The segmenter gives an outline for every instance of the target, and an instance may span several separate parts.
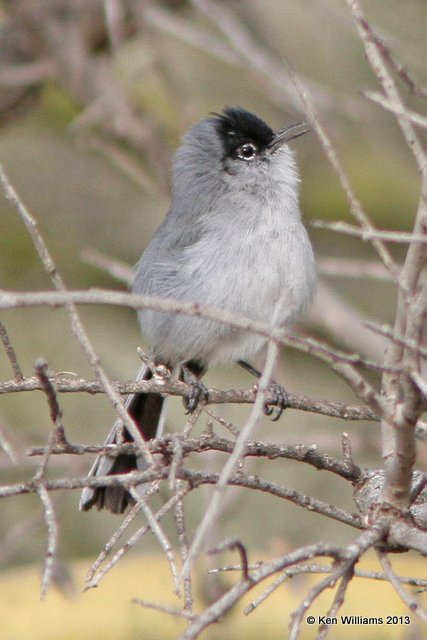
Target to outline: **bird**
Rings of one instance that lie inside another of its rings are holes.
[[[226,107],[219,113],[211,113],[188,130],[173,159],[171,206],[137,264],[132,289],[134,293],[193,303],[238,314],[252,320],[282,327],[292,325],[313,299],[317,281],[315,261],[311,243],[301,217],[299,202],[299,175],[294,152],[288,143],[309,131],[308,124],[300,123],[275,131],[256,115],[240,107]],[[207,397],[207,391],[200,379],[208,367],[238,362],[247,367],[246,360],[260,351],[266,341],[266,337],[207,318],[143,308],[138,313],[140,327],[150,348],[151,361],[168,369],[179,368],[183,379],[190,383],[190,395],[184,400],[188,411],[194,410],[199,400]],[[157,437],[165,398],[157,392],[131,394],[124,405],[146,441]],[[122,514],[133,499],[124,486],[88,487],[81,492],[80,509],[86,511],[94,506]],[[135,454],[121,453],[114,458],[98,456],[88,476],[116,474],[147,468],[147,463]],[[121,421],[117,420],[105,443],[131,442],[132,438]],[[149,380],[153,375],[152,367],[144,363],[136,380]],[[286,396],[277,399],[285,405]]]

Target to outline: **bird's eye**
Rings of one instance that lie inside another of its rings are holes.
[[[240,146],[237,150],[236,154],[239,159],[246,160],[250,160],[255,157],[257,152],[257,148],[255,144],[251,142],[247,142]]]

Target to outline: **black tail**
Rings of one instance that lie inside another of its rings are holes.
[[[164,399],[161,395],[153,393],[139,393],[130,395],[126,401],[125,408],[136,423],[145,441],[156,437],[163,405]],[[133,499],[125,488],[117,486],[93,488],[87,487],[82,492],[79,506],[81,511],[86,511],[96,506],[98,510],[105,508],[114,513],[123,513],[129,504],[133,504]],[[114,458],[109,458],[105,456],[99,456],[95,461],[88,476],[110,475],[127,473],[135,469],[144,470],[145,464],[143,460],[132,454],[121,454]],[[117,421],[104,444],[116,444],[118,434],[122,433],[121,439],[125,442],[132,442],[133,440],[127,430],[122,428],[121,422]],[[147,380],[151,378],[152,374],[149,368],[144,366],[138,374],[137,380]]]

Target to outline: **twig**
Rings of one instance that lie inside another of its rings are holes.
[[[244,64],[232,47],[227,45],[211,34],[194,27],[188,20],[179,17],[176,12],[167,11],[156,3],[150,2],[144,6],[143,20],[148,24],[192,46],[208,53],[216,59],[226,63],[241,66]]]
[[[259,476],[247,475],[240,472],[228,479],[228,485],[242,487],[268,493],[275,496],[289,501],[311,512],[316,512],[351,526],[358,528],[363,528],[363,524],[361,518],[356,514],[351,514],[335,506],[279,484],[259,478]],[[195,487],[204,484],[211,484],[215,485],[219,482],[221,475],[214,473],[190,471],[186,469],[180,474],[182,478],[190,481]]]
[[[135,486],[131,486],[128,491],[132,497],[141,507],[153,533],[161,546],[167,558],[175,585],[175,593],[179,595],[180,591],[179,586],[178,573],[173,553],[173,549],[166,535],[158,523],[158,519],[153,513],[148,505],[144,496],[136,490]]]
[[[371,66],[378,79],[389,102],[398,111],[396,118],[408,146],[412,152],[416,161],[419,172],[425,171],[426,165],[426,156],[416,133],[408,116],[395,82],[383,60],[385,50],[381,45],[380,40],[375,34],[371,26],[364,16],[358,0],[345,0],[354,20],[359,35],[364,47],[366,55]]]
[[[376,231],[368,216],[364,210],[360,201],[357,197],[354,191],[347,175],[342,167],[332,143],[322,123],[312,100],[307,90],[296,76],[292,75],[292,79],[298,91],[305,108],[308,116],[319,138],[326,156],[337,175],[345,194],[350,207],[350,211],[359,224],[361,228],[368,232]],[[371,243],[390,275],[393,281],[397,281],[399,271],[398,267],[384,243],[381,239],[372,238]]]
[[[15,308],[21,306],[66,306],[71,303],[86,303],[122,305],[137,309],[143,308],[174,312],[199,317],[207,317],[228,325],[252,332],[274,341],[283,346],[289,346],[319,358],[337,372],[352,387],[354,391],[378,412],[382,412],[383,402],[380,396],[367,381],[354,369],[355,364],[383,371],[383,366],[369,361],[357,354],[348,354],[314,340],[302,337],[280,328],[272,329],[270,324],[250,320],[244,316],[206,307],[201,307],[197,304],[154,297],[92,289],[88,291],[76,292],[68,291],[64,293],[60,292],[24,293],[11,293],[0,290],[0,308]],[[138,431],[134,424],[133,428]]]
[[[422,394],[424,401],[426,401],[427,397],[427,382],[417,371],[413,371],[411,374],[411,379],[415,384],[421,394]]]
[[[225,540],[214,548],[211,549],[207,552],[211,555],[221,553],[222,551],[229,550],[231,551],[236,549],[240,555],[242,575],[242,579],[246,581],[251,579],[250,578],[248,567],[249,566],[246,548],[240,540]]]
[[[181,468],[184,456],[183,453],[182,441],[178,434],[178,436],[173,438],[173,445],[172,460],[170,464],[169,483],[169,488],[172,492],[176,486],[178,481],[176,477],[176,471]]]
[[[258,424],[263,413],[266,391],[270,383],[274,366],[278,355],[278,348],[276,342],[270,341],[268,345],[266,360],[262,375],[259,381],[257,396],[250,415],[245,425],[237,437],[233,451],[228,458],[221,472],[213,495],[196,532],[185,563],[182,570],[182,575],[181,579],[185,579],[189,572],[196,557],[202,548],[208,528],[212,527],[221,512],[222,495],[229,480],[245,450],[246,444],[252,433]]]
[[[106,374],[82,324],[75,306],[69,299],[64,305],[66,311],[69,318],[72,333],[76,338],[104,389],[113,406],[134,440],[139,446],[148,463],[151,463],[150,454],[142,437],[139,430],[125,409],[120,395],[115,390]],[[58,271],[56,266],[40,233],[35,220],[23,204],[8,179],[0,164],[0,181],[2,185],[7,199],[13,204],[24,223],[28,231],[43,265],[58,292],[63,295],[67,295],[68,291],[63,280]]]
[[[14,448],[5,435],[0,427],[0,446],[14,465],[18,464],[19,460],[18,456]]]
[[[224,35],[237,56],[248,67],[256,72],[258,77],[264,80],[267,78],[269,82],[263,84],[272,96],[277,98],[277,94],[281,95],[283,105],[283,98],[295,108],[299,108],[298,95],[294,88],[290,85],[288,75],[284,69],[282,61],[277,61],[262,47],[258,46],[250,33],[228,8],[225,4],[220,4],[207,0],[191,0],[194,6],[211,20]],[[316,96],[320,103],[330,102],[323,88],[316,87]],[[273,86],[275,94],[270,93]]]
[[[24,377],[22,370],[18,362],[16,354],[14,349],[12,345],[4,324],[0,320],[0,338],[2,342],[6,352],[8,358],[16,381],[23,381]]]
[[[258,476],[246,475],[240,471],[228,479],[228,485],[241,487],[264,492],[289,501],[312,512],[316,512],[356,528],[363,528],[362,520],[359,515],[349,513],[335,506],[275,483],[260,479]],[[106,476],[79,477],[44,481],[45,488],[50,491],[82,489],[87,486],[91,487],[120,486],[128,487],[130,482],[135,485],[151,482],[168,478],[169,470],[167,465],[141,472],[132,472],[132,474],[121,474]],[[182,469],[177,471],[177,477],[188,482],[193,489],[206,484],[216,485],[220,478],[219,474]],[[38,485],[35,480],[0,486],[0,499],[9,497],[37,492]],[[398,542],[394,544],[404,544],[402,536],[411,535],[412,531],[410,527],[406,527],[404,531],[396,531]]]
[[[382,363],[384,358],[384,352],[387,344],[386,340],[382,340],[377,336],[373,336],[370,331],[365,328],[364,323],[369,319],[366,315],[335,288],[326,283],[321,281],[318,288],[318,292],[314,302],[307,314],[307,320],[320,334],[333,336],[334,343],[341,347],[369,358],[375,362]],[[387,274],[387,278],[390,282],[390,277],[384,266],[380,265]]]
[[[403,336],[396,335],[392,327],[388,325],[379,325],[373,322],[366,322],[367,327],[374,332],[384,336],[405,347],[415,352],[424,357],[427,357],[427,348],[419,344],[419,341],[410,341],[407,337]]]
[[[57,401],[55,390],[47,374],[48,366],[46,361],[40,359],[35,365],[34,369],[41,386],[47,397],[50,410],[50,416],[55,428],[49,435],[47,446],[44,449],[43,456],[38,469],[34,477],[36,481],[44,479],[49,460],[55,446],[62,448],[67,445],[62,419],[62,414]]]
[[[122,547],[118,550],[107,564],[101,570],[99,567],[110,552],[113,546],[125,530],[124,522],[108,543],[103,551],[90,569],[86,577],[85,586],[85,590],[97,587],[102,579],[117,563],[136,543],[138,540],[151,530],[151,524],[145,524],[134,533]],[[174,507],[176,503],[185,493],[185,490],[179,494],[176,494],[161,507],[154,515],[155,520],[159,520],[169,511]],[[140,504],[137,502],[138,511],[141,509]],[[137,514],[134,511],[133,517]],[[127,522],[126,527],[128,526],[129,522]]]
[[[89,133],[85,129],[84,136],[84,143],[91,149],[101,155],[117,170],[140,189],[149,193],[157,192],[161,191],[159,185],[156,185],[141,165],[128,153],[124,152],[122,145],[99,134]],[[78,128],[75,122],[74,129]],[[79,127],[83,123],[79,123]]]
[[[341,221],[335,222],[331,222],[320,220],[313,220],[309,223],[314,227],[324,229],[340,233],[359,237],[366,241],[375,239],[388,242],[405,243],[427,243],[427,236],[423,234],[390,231],[373,229],[364,229]]]
[[[349,465],[347,458],[339,461],[326,454],[318,453],[316,445],[282,445],[273,443],[247,440],[242,457],[253,457],[270,459],[290,459],[308,464],[318,470],[329,471],[353,483],[361,479],[362,475],[361,469],[353,463]],[[177,451],[176,444],[177,438],[175,434],[166,434],[156,439],[150,440],[148,444],[152,453],[161,453],[172,459],[171,465],[174,469],[173,478],[176,480],[181,468],[182,458],[194,452],[199,453],[214,451],[229,454],[233,452],[235,445],[234,441],[214,435],[203,434],[197,438],[188,438],[179,442],[178,456],[175,463],[174,458]],[[73,445],[69,444],[53,449],[51,453],[60,455],[65,454],[80,455],[88,453],[113,457],[121,453],[139,456],[139,449],[132,443],[109,445],[101,447],[93,446]],[[31,449],[27,453],[31,456],[37,456],[44,455],[46,449],[40,447]],[[169,479],[173,476],[170,470]]]
[[[361,375],[354,366],[357,364],[378,370],[382,370],[384,367],[376,365],[365,360],[358,354],[348,354],[331,347],[311,338],[303,338],[289,331],[281,338],[281,343],[295,348],[302,352],[310,354],[326,363],[332,369],[352,388],[358,397],[362,399],[375,411],[382,415],[385,408],[384,400],[368,380]]]
[[[385,574],[399,596],[409,609],[411,611],[415,613],[425,622],[427,622],[427,612],[416,599],[409,594],[403,587],[401,578],[395,574],[393,570],[387,554],[378,548],[377,553]]]
[[[185,424],[182,431],[183,437],[185,438],[189,437],[195,426],[196,426],[197,422],[207,403],[204,402],[198,406],[194,412],[189,415]]]
[[[412,111],[407,108],[403,109],[389,102],[382,94],[371,91],[364,91],[362,92],[365,97],[378,104],[385,109],[391,112],[395,115],[408,118],[412,124],[423,128],[427,128],[427,117]]]
[[[239,433],[239,429],[238,429],[230,422],[226,420],[217,414],[207,407],[205,407],[204,412],[219,424],[229,431],[234,437],[237,437]],[[207,435],[212,435],[213,431],[213,423],[211,420],[209,423],[209,429],[210,430],[206,429]],[[254,395],[251,393],[252,397]]]
[[[48,375],[48,365],[46,361],[40,358],[35,364],[34,369],[47,398],[50,410],[50,416],[55,428],[55,444],[59,446],[66,446],[67,442],[62,417],[62,413],[56,395],[55,389]]]
[[[286,570],[280,575],[269,585],[264,589],[262,593],[249,604],[244,610],[244,615],[248,616],[259,606],[278,588],[282,585],[285,580],[291,576],[292,569]]]
[[[5,87],[25,87],[29,85],[36,85],[44,81],[50,80],[54,78],[56,70],[55,62],[49,57],[40,57],[39,59],[25,64],[21,59],[19,64],[14,64],[8,65],[5,60],[0,70],[0,86]]]
[[[338,580],[352,571],[355,564],[368,549],[377,544],[384,534],[384,525],[378,523],[373,527],[365,531],[352,543],[348,546],[337,560],[336,564],[331,574],[322,580],[312,588],[294,612],[292,612],[291,617],[289,640],[297,640],[305,613],[315,600],[324,590],[333,586]],[[339,598],[336,604],[341,604]],[[347,583],[343,583],[346,589]],[[340,591],[340,599],[343,594]]]
[[[378,421],[380,416],[368,407],[361,405],[352,405],[322,399],[310,398],[304,395],[296,395],[288,393],[289,407],[296,410],[312,412],[349,421],[356,420]],[[112,383],[117,391],[124,395],[137,392],[159,392],[174,396],[185,396],[188,392],[188,388],[185,383],[172,379],[165,381],[153,380],[134,382],[123,382],[113,381]],[[56,376],[52,380],[57,391],[63,393],[72,393],[85,392],[90,394],[105,393],[101,383],[94,381],[77,380],[62,376]],[[253,391],[241,389],[228,391],[209,388],[209,396],[208,403],[217,404],[231,403],[244,404],[254,404]],[[0,394],[40,390],[42,386],[37,378],[25,378],[22,382],[8,381],[0,382]],[[230,424],[207,410],[205,411],[230,430]],[[266,396],[267,404],[269,401],[269,392]],[[75,452],[79,453],[77,447]]]
[[[390,275],[382,263],[376,260],[371,260],[351,258],[349,259],[321,256],[317,258],[317,267],[319,272],[324,275],[340,278],[348,278],[361,279],[365,278],[370,279],[390,282]]]
[[[95,575],[99,568],[109,555],[115,545],[135,518],[141,508],[137,502],[131,508],[122,522],[104,546],[96,559],[91,566],[86,575],[85,582],[85,590],[91,587]],[[92,585],[97,587],[97,584]]]
[[[326,615],[326,618],[333,618],[344,603],[344,600],[347,589],[354,575],[354,564],[351,564],[345,572],[341,579],[333,601]],[[330,624],[324,623],[319,628],[316,640],[324,640],[330,628]]]
[[[195,619],[196,615],[189,611],[159,604],[136,598],[133,598],[131,602],[145,608],[153,609],[160,612],[173,616],[178,617],[182,617],[186,619],[191,621]]]
[[[291,618],[289,640],[297,640],[300,634],[302,621],[307,611],[322,592],[334,586],[337,580],[343,573],[347,572],[353,561],[347,561],[345,564],[339,563],[333,570],[330,575],[325,578],[311,588],[298,607],[291,614]]]
[[[59,533],[53,503],[46,487],[45,478],[48,462],[55,444],[60,443],[66,443],[65,434],[62,423],[62,414],[56,399],[56,394],[47,376],[47,362],[40,360],[35,364],[35,371],[45,392],[48,399],[52,421],[54,424],[54,430],[50,433],[47,445],[45,448],[42,459],[33,479],[36,489],[44,508],[45,520],[48,532],[48,541],[41,587],[41,599],[45,598],[50,587],[53,573]]]
[[[181,481],[177,481],[176,488],[178,498],[175,505],[174,513],[174,517],[177,529],[182,563],[185,563],[188,556],[189,547],[185,522],[183,497],[185,494],[184,486]],[[190,573],[183,582],[184,610],[192,614],[193,606],[192,577]]]
[[[131,284],[133,277],[133,271],[127,263],[111,258],[96,250],[89,248],[85,248],[80,255],[81,259],[88,264],[96,267],[106,272],[117,280],[129,285]]]
[[[427,97],[427,90],[419,86],[419,84],[412,79],[407,70],[402,64],[398,62],[392,54],[390,48],[385,44],[384,40],[374,33],[371,33],[371,37],[373,38],[381,52],[382,57],[388,62],[392,69],[407,86],[410,92],[414,95],[418,95],[425,98]]]
[[[402,365],[407,374],[388,373],[383,375],[383,393],[390,408],[384,414],[382,425],[383,454],[385,462],[386,479],[383,498],[385,502],[401,510],[408,509],[412,471],[416,453],[414,433],[416,424],[422,411],[420,392],[412,380],[411,373],[420,369],[419,354],[393,340],[386,351],[385,364],[390,367]],[[401,274],[393,332],[395,337],[421,342],[426,310],[426,296],[419,292],[419,282],[421,273],[427,257],[427,245],[411,243],[408,248]],[[418,233],[426,233],[427,203],[427,167],[425,167],[422,176],[420,199],[413,230]],[[402,393],[404,398],[403,407],[400,401]]]
[[[43,483],[40,483],[38,487],[37,492],[40,498],[44,508],[45,520],[48,532],[48,539],[41,588],[41,599],[45,598],[50,587],[53,573],[58,541],[59,532],[53,504],[48,492]]]
[[[106,22],[110,45],[113,51],[119,47],[123,40],[126,34],[125,23],[125,15],[124,8],[119,0],[103,0],[104,13]]]
[[[295,566],[285,570],[282,578],[286,575],[289,579],[296,575],[305,574],[330,573],[335,568],[332,566],[321,565],[315,564],[305,564]],[[368,570],[354,569],[354,577],[380,581],[390,581],[385,573],[382,573]],[[411,577],[399,576],[400,583],[412,586],[423,587],[427,587],[427,580]],[[241,565],[228,565],[226,566],[209,570],[208,573],[215,573],[233,571],[242,571]],[[255,563],[248,564],[248,570],[257,570],[264,564],[262,560]]]
[[[250,589],[259,584],[265,579],[276,573],[281,572],[292,565],[309,560],[315,557],[331,557],[346,564],[354,564],[367,549],[376,544],[383,534],[384,528],[380,523],[371,529],[364,532],[354,543],[343,549],[331,544],[319,543],[302,547],[283,556],[273,561],[264,563],[255,571],[251,575],[251,580],[241,580],[209,607],[196,617],[178,640],[194,640],[205,628],[225,615]]]
[[[352,451],[351,442],[348,433],[343,432],[341,436],[342,454],[342,460],[343,464],[347,467],[350,473],[360,477],[361,473],[360,469],[354,462],[352,455]]]

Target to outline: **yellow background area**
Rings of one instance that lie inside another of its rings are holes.
[[[170,573],[162,557],[154,556],[137,556],[119,563],[101,582],[98,588],[85,592],[81,591],[91,561],[80,561],[70,567],[76,585],[74,595],[66,596],[53,587],[45,600],[40,602],[40,567],[30,566],[5,572],[0,579],[0,640],[108,640],[112,639],[129,640],[166,640],[179,637],[184,625],[183,621],[161,613],[143,608],[131,602],[132,598],[142,598],[159,603],[177,607],[181,603],[172,593]],[[346,603],[338,615],[354,615],[384,618],[384,625],[336,625],[327,636],[334,640],[357,638],[399,640],[422,640],[427,637],[427,625],[423,625],[415,614],[409,612],[389,585],[376,581],[357,578],[351,584],[346,596]],[[309,585],[322,579],[323,575],[302,580],[293,578],[282,586],[248,617],[242,611],[261,590],[257,588],[251,591],[219,625],[215,625],[202,634],[202,638],[254,638],[285,639],[288,635],[289,614],[301,602]],[[394,568],[402,575],[420,575],[422,568],[421,559],[398,557],[392,559]],[[315,617],[326,614],[334,593],[329,589],[308,612]],[[387,615],[403,616],[410,615],[411,625],[385,625]],[[310,626],[304,621],[302,640],[316,637],[317,624]],[[358,567],[378,571],[377,559],[372,555]],[[237,573],[226,577],[232,584],[237,578]],[[427,605],[427,598],[424,593],[421,597]],[[200,603],[196,603],[196,609],[200,609]]]

